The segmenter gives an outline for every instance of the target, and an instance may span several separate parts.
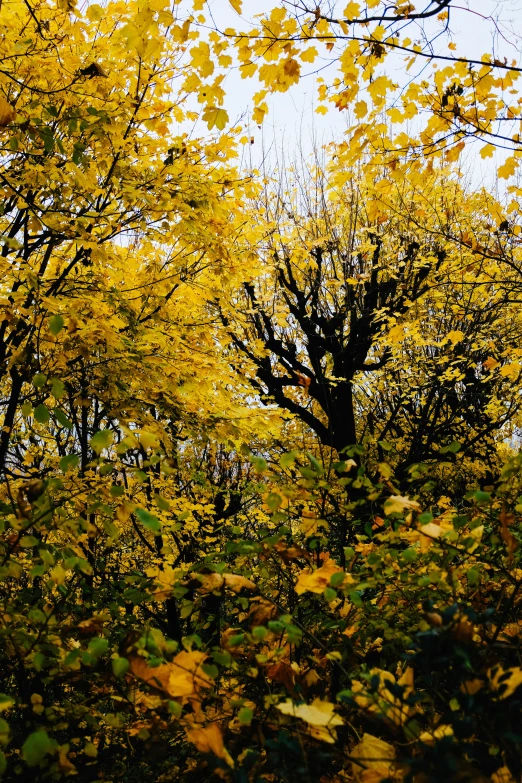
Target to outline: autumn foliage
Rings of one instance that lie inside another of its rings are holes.
[[[461,56],[450,38],[442,56],[407,36],[414,22],[427,38],[448,34],[452,0],[390,6],[375,0],[343,4],[265,3],[251,24],[241,17],[241,0],[218,1],[239,23],[227,28],[201,1],[126,0],[78,6],[70,0],[3,0],[0,6],[0,310],[0,712],[0,777],[6,781],[54,781],[287,783],[474,782],[511,783],[522,780],[522,451],[522,228],[520,222],[520,66],[504,59]],[[311,157],[261,174],[240,162],[252,140],[247,127],[230,125],[225,76],[234,69],[255,85],[252,122],[262,124],[273,92],[286,92],[326,57],[336,64],[336,76],[318,75],[318,113],[341,110],[351,118],[347,132]],[[489,160],[499,188],[466,183],[466,167],[474,155]],[[392,77],[394,57],[406,58],[407,84]]]

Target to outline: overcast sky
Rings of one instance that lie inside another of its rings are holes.
[[[299,150],[311,151],[314,145],[340,139],[349,124],[349,115],[333,108],[325,115],[316,114],[316,88],[314,72],[320,67],[325,67],[321,74],[327,81],[336,75],[336,63],[333,57],[318,59],[308,67],[311,73],[286,93],[270,96],[267,100],[270,110],[261,130],[249,120],[252,108],[251,96],[259,87],[255,79],[242,80],[237,69],[229,69],[224,85],[227,94],[226,105],[232,124],[239,122],[255,140],[251,149],[254,163],[259,163],[265,150],[271,147],[285,148],[285,158],[292,159]],[[447,45],[451,39],[458,47],[454,54],[476,59],[489,52],[499,59],[522,60],[522,0],[460,0],[457,8],[452,8],[450,22],[450,36],[442,35],[434,42],[435,53],[448,54]],[[231,27],[243,31],[249,29],[254,16],[273,7],[273,0],[243,0],[243,12],[240,18],[226,0],[209,0],[207,7],[220,29]],[[478,158],[478,144],[474,152],[468,153],[468,162],[472,158],[476,185],[482,177],[488,178],[499,160]],[[404,56],[398,55],[386,58],[386,69],[400,86],[412,77],[412,71],[406,76],[403,68]],[[414,40],[421,40],[420,31],[411,25],[408,34]],[[206,131],[198,122],[193,131],[198,136]],[[440,32],[441,24],[435,21],[429,33]],[[337,3],[340,17],[346,0]],[[428,75],[432,66],[426,65]]]

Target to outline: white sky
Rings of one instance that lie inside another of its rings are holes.
[[[237,69],[230,69],[223,85],[227,94],[225,105],[233,124],[240,123],[254,140],[254,145],[249,148],[253,163],[258,165],[267,149],[284,148],[286,160],[290,160],[302,150],[307,154],[316,145],[339,139],[350,123],[346,111],[340,112],[332,107],[326,115],[315,114],[316,88],[314,72],[320,67],[324,67],[322,74],[328,82],[337,72],[333,50],[331,59],[319,58],[309,67],[310,76],[303,70],[304,78],[286,93],[268,96],[269,113],[261,129],[249,121],[252,109],[252,95],[260,88],[255,78],[242,80]],[[442,35],[435,41],[434,49],[437,54],[455,54],[479,60],[484,53],[493,53],[496,58],[522,61],[522,0],[459,0],[458,7],[452,8],[450,20],[450,36]],[[232,27],[238,30],[248,30],[254,16],[273,7],[276,3],[272,0],[244,0],[242,17],[238,16],[227,0],[207,0],[206,15],[210,11],[217,25],[222,29]],[[494,158],[484,161],[478,157],[478,145],[466,155],[468,164],[472,161],[473,177],[477,185],[483,176],[487,179],[498,163]],[[385,67],[390,76],[402,86],[415,73],[410,72],[406,77],[403,67],[403,54],[387,57]],[[413,39],[420,41],[420,30],[411,24],[407,34]],[[346,0],[337,3],[331,0],[330,5],[336,6],[341,17]],[[192,131],[197,135],[205,135],[205,128],[198,123]],[[448,52],[447,45],[450,39],[458,46],[456,52]],[[442,29],[440,22],[433,22],[431,32]],[[432,70],[428,64],[426,73]]]

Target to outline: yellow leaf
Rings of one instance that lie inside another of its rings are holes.
[[[361,12],[360,8],[360,4],[356,2],[349,2],[345,8],[343,14],[345,18],[350,21],[359,17]]]
[[[296,593],[301,594],[307,591],[321,594],[329,586],[331,577],[335,573],[343,571],[332,559],[328,559],[320,568],[313,572],[305,571],[300,572],[295,588]]]
[[[334,704],[316,698],[310,705],[304,704],[297,705],[290,698],[285,701],[277,705],[277,709],[282,713],[302,720],[309,725],[309,733],[316,738],[331,744],[335,742],[336,738],[335,726],[343,725],[344,721],[341,717],[334,713]]]
[[[301,520],[300,527],[305,536],[309,537],[318,533],[320,527],[323,528],[329,527],[326,521],[318,518],[316,515],[309,515],[303,512],[303,519]]]
[[[145,659],[139,656],[135,656],[130,659],[130,671],[137,677],[151,686],[162,691],[170,697],[183,699],[198,696],[202,689],[210,687],[213,681],[201,668],[203,663],[206,658],[206,654],[198,651],[189,652],[183,651],[176,655],[172,662],[154,667],[150,667]]]
[[[499,177],[502,178],[507,179],[514,174],[518,166],[518,162],[514,156],[507,158],[503,165],[499,167],[497,172]]]
[[[512,695],[519,686],[522,685],[522,667],[515,667],[505,670],[499,664],[487,673],[493,690],[497,691],[497,697],[501,700],[505,699]]]
[[[229,0],[229,2],[233,9],[239,14],[241,14],[242,10],[242,0]]]
[[[318,54],[318,50],[314,47],[310,47],[303,51],[300,55],[302,61],[304,62],[313,63]]]
[[[389,744],[382,740],[370,734],[364,733],[362,740],[351,750],[350,754],[353,759],[360,760],[361,765],[357,764],[352,761],[352,770],[355,783],[378,783],[382,780],[391,776],[393,771],[393,763],[395,756],[394,748]]]
[[[59,563],[51,569],[50,574],[52,580],[58,585],[63,585],[65,581],[67,572],[64,569]]]
[[[362,99],[355,104],[354,111],[356,118],[360,119],[367,115],[368,109],[367,103]]]
[[[499,371],[501,376],[509,378],[513,381],[517,381],[520,371],[520,364],[517,362],[513,362],[503,366]]]
[[[480,155],[483,159],[492,157],[495,151],[495,146],[491,144],[487,144],[482,147],[480,151]]]
[[[451,725],[441,725],[432,731],[426,731],[420,734],[419,740],[426,744],[430,745],[434,745],[436,740],[441,739],[447,736],[453,736],[453,729]]]
[[[396,514],[401,514],[405,511],[414,510],[420,510],[419,503],[403,496],[397,496],[393,495],[388,498],[384,504],[384,511],[386,515]]]
[[[491,777],[492,783],[515,783],[515,780],[507,766],[503,766],[496,771]]]
[[[12,106],[7,102],[3,96],[0,96],[0,127],[4,127],[8,125],[13,122],[16,116],[16,113]]]
[[[229,117],[226,110],[211,106],[207,106],[203,112],[203,119],[206,123],[210,131],[214,127],[218,128],[218,130],[223,130],[229,121]]]
[[[222,733],[218,724],[214,722],[204,726],[198,726],[194,724],[193,728],[187,729],[187,737],[196,747],[200,751],[204,753],[212,753],[219,758],[223,759],[230,767],[234,767],[234,762],[224,745]]]
[[[145,569],[145,574],[150,578],[154,579],[155,583],[155,588],[153,594],[155,600],[160,602],[169,598],[172,594],[175,582],[179,578],[174,569],[166,563],[162,569],[159,566]]]
[[[223,578],[225,585],[235,593],[239,593],[241,589],[256,590],[256,585],[252,581],[240,575],[225,573],[227,574],[223,574]]]
[[[461,330],[452,330],[446,335],[446,339],[452,342],[453,345],[463,340],[465,335]]]

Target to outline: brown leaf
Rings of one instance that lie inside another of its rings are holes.
[[[300,66],[299,62],[292,58],[285,62],[284,67],[284,71],[287,76],[292,77],[299,75],[300,70]]]
[[[508,555],[508,559],[512,560],[514,552],[518,549],[518,542],[514,535],[509,531],[509,526],[514,524],[515,518],[513,514],[508,514],[504,505],[500,517],[501,528],[500,531],[501,537],[506,547]]]
[[[291,695],[294,691],[295,685],[295,673],[291,666],[285,663],[275,663],[266,668],[266,674],[269,679],[275,682],[278,682],[284,685],[284,686]]]
[[[277,613],[277,607],[271,602],[266,599],[258,597],[253,599],[247,616],[250,622],[251,627],[262,625],[273,618]]]
[[[240,575],[232,574],[223,574],[223,579],[226,586],[234,592],[239,593],[243,588],[249,590],[256,590],[256,585],[252,581]]]
[[[234,767],[234,762],[224,745],[222,733],[218,723],[210,723],[206,726],[199,726],[194,724],[193,728],[187,729],[187,737],[196,747],[200,751],[204,753],[212,753],[219,758],[223,759],[230,767]]]
[[[15,120],[16,113],[13,107],[7,102],[3,96],[0,96],[0,127],[5,127]]]

